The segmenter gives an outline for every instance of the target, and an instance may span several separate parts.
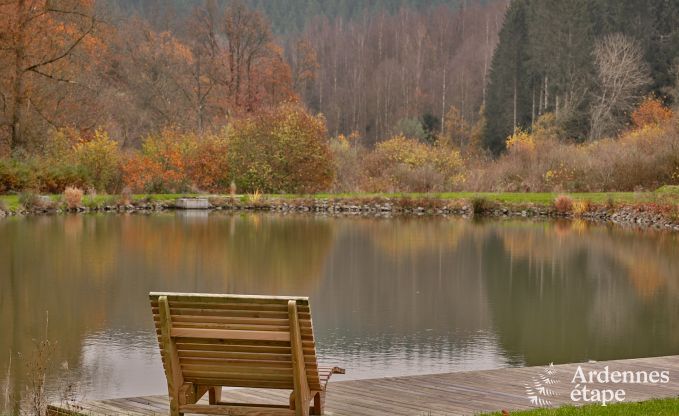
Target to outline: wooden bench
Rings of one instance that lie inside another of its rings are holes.
[[[169,391],[171,416],[189,413],[229,415],[319,415],[323,413],[325,391],[330,375],[345,372],[337,367],[319,367],[317,363],[310,307],[307,297],[283,297],[170,293],[150,293],[151,305]],[[222,400],[222,387],[241,387],[292,390],[289,404],[281,405],[228,403]],[[209,404],[197,404],[204,394],[209,393]]]

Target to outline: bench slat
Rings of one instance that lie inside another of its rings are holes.
[[[212,338],[230,340],[228,339],[243,340],[281,341],[290,341],[290,332],[262,331],[253,331],[231,330],[208,329],[188,328],[171,328],[171,337],[180,337],[203,338],[210,339]]]

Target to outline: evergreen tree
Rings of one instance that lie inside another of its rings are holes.
[[[531,116],[531,102],[529,94],[531,83],[531,75],[529,71],[527,12],[530,4],[529,0],[515,0],[510,5],[507,11],[504,24],[500,32],[500,38],[491,64],[486,110],[487,125],[484,134],[484,146],[496,155],[504,150],[506,138],[517,128],[525,128],[529,124]]]
[[[651,84],[643,93],[650,93],[669,101],[665,94],[674,88],[679,57],[679,0],[649,0],[642,2],[638,0],[514,0],[509,6],[498,44],[493,57],[487,92],[486,112],[487,124],[484,134],[484,145],[496,154],[504,149],[504,142],[513,127],[526,127],[547,111],[555,113],[561,128],[567,138],[582,140],[590,136],[590,116],[594,98],[601,95],[594,64],[594,45],[605,36],[620,33],[640,46],[650,70]],[[610,115],[625,118],[625,114]]]

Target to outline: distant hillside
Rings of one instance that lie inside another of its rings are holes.
[[[446,5],[457,7],[464,3],[468,5],[486,3],[486,0],[243,0],[246,5],[263,10],[271,21],[273,32],[280,34],[301,32],[315,16],[323,16],[332,19],[339,17],[348,20],[363,15],[365,11],[376,11],[385,10],[390,13],[395,13],[400,7],[410,7],[418,9],[431,8],[441,5]],[[195,6],[204,4],[205,0],[112,0],[113,7],[122,13],[127,15],[137,13],[151,20],[168,16],[182,16],[188,14]],[[213,0],[222,8],[233,0]]]

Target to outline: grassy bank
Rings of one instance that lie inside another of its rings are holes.
[[[198,195],[184,194],[149,194],[151,195],[142,194],[132,196],[132,200],[136,201],[147,200],[160,202],[161,201],[171,201],[181,197],[194,196],[194,197]],[[22,206],[19,195],[0,195],[0,208],[6,208],[12,211],[14,211],[21,208]],[[82,202],[100,205],[105,204],[115,197],[114,195],[95,195],[93,196],[85,196]],[[52,200],[56,202],[60,201],[61,195],[49,195]]]
[[[448,201],[469,201],[480,198],[505,204],[516,205],[525,205],[529,204],[549,206],[553,205],[559,193],[546,192],[542,193],[529,193],[453,192],[443,193],[324,193],[307,195],[293,194],[282,194],[262,195],[257,198],[266,199],[348,199],[354,200],[382,198],[399,199],[438,199]],[[679,203],[679,187],[673,186],[667,186],[652,192],[612,192],[590,193],[566,193],[574,201],[588,201],[595,204],[625,204],[648,203],[671,204]],[[132,201],[152,201],[156,202],[169,201],[182,197],[195,197],[199,194],[140,194],[131,196]],[[19,195],[0,195],[0,209],[4,208],[13,211],[22,208]],[[84,196],[83,205],[103,205],[113,200],[117,196],[105,195]],[[236,195],[239,200],[246,201],[253,196],[247,195]],[[51,195],[52,201],[59,201],[61,195]],[[228,197],[228,195],[202,195],[214,197]]]
[[[513,416],[621,416],[644,415],[653,415],[662,416],[679,414],[679,399],[675,398],[669,399],[661,399],[638,402],[621,403],[604,406],[598,405],[589,405],[581,407],[567,406],[551,409],[541,409],[526,411],[509,412]],[[501,412],[485,414],[487,416],[501,416]]]
[[[471,200],[477,198],[483,198],[494,201],[512,204],[530,204],[551,205],[560,193],[524,193],[518,192],[514,193],[508,192],[499,193],[485,192],[450,192],[446,193],[351,193],[329,194],[316,194],[310,196],[316,198],[338,198],[353,199],[382,197],[387,198],[408,198],[413,199],[436,198],[446,200]],[[611,192],[607,193],[567,193],[574,200],[587,200],[594,203],[605,203],[611,200],[617,203],[652,202],[667,199],[662,195],[656,192]],[[288,198],[292,199],[302,197],[299,195],[287,194],[285,195],[274,195],[270,197]],[[679,194],[675,197],[679,202]]]

